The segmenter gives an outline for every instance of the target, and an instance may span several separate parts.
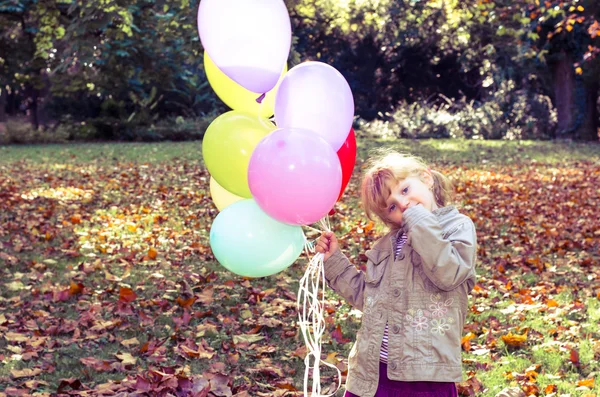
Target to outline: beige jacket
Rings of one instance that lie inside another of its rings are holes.
[[[461,336],[468,306],[468,294],[475,284],[476,234],[473,221],[450,206],[430,212],[420,205],[406,209],[403,215],[404,224],[402,229],[390,232],[375,243],[374,247],[365,253],[368,259],[365,272],[360,271],[338,250],[324,263],[326,279],[329,285],[353,306],[363,312],[362,323],[349,357],[349,369],[346,390],[362,397],[373,397],[376,391],[379,377],[379,355],[386,322],[388,323],[388,377],[393,380],[418,381],[457,382],[462,381],[461,360]],[[408,239],[398,257],[394,260],[396,237],[406,231]]]

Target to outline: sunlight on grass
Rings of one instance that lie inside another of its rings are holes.
[[[34,189],[28,192],[23,193],[21,197],[25,200],[33,200],[39,197],[42,197],[60,201],[81,201],[85,203],[91,201],[94,194],[93,190],[85,190],[73,187],[59,187],[55,188],[44,188]]]

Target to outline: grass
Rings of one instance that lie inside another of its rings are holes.
[[[209,253],[208,231],[217,211],[212,205],[199,142],[8,146],[0,147],[0,276],[0,372],[0,396],[18,389],[34,393],[55,393],[61,379],[75,378],[92,388],[107,382],[148,375],[150,368],[185,368],[197,375],[221,371],[229,376],[232,391],[275,395],[276,390],[301,389],[304,366],[301,353],[293,353],[304,344],[297,332],[294,295],[304,268],[304,259],[276,276],[248,281],[226,272]],[[417,154],[451,176],[457,186],[459,205],[476,220],[480,241],[479,288],[473,292],[465,333],[472,332],[471,348],[464,352],[465,379],[475,377],[483,386],[476,394],[486,397],[512,386],[544,395],[549,391],[575,396],[591,396],[600,393],[600,329],[599,253],[590,248],[598,248],[597,219],[592,218],[600,198],[593,184],[600,176],[600,147],[596,144],[561,142],[433,140],[373,140],[359,137],[359,154],[353,177],[332,221],[335,229],[344,238],[347,255],[360,264],[359,254],[383,231],[379,226],[371,229],[358,207],[357,190],[362,165],[372,148],[387,147]],[[351,345],[330,336],[339,325],[342,337],[352,340],[360,324],[356,313],[329,289],[326,296],[329,314],[323,349],[343,370]],[[182,352],[182,346],[201,341],[213,357],[205,360]],[[501,338],[509,333],[528,335],[524,345],[512,345]],[[259,335],[264,339],[252,344],[233,344],[233,336]],[[43,369],[37,377],[14,378],[14,372],[29,368]],[[91,357],[108,362],[114,369],[82,364],[81,360]],[[125,287],[135,291],[136,299],[129,304],[119,297]],[[137,358],[134,366],[124,364],[116,355],[126,352]],[[7,331],[27,338],[26,342],[6,336]],[[197,300],[187,308],[183,302],[193,295]],[[326,373],[326,384],[335,381]],[[568,202],[578,203],[576,207],[565,207]]]

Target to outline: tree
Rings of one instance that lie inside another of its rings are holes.
[[[17,97],[29,114],[31,123],[37,128],[43,119],[44,109],[48,86],[48,72],[59,62],[53,51],[53,42],[62,38],[65,32],[64,23],[64,5],[51,0],[11,0],[0,2],[0,74],[1,78],[0,83],[3,88],[7,87],[8,100],[16,101]]]
[[[535,65],[550,83],[552,88],[549,92],[557,109],[558,115],[558,128],[556,136],[560,138],[570,138],[588,140],[598,140],[598,132],[600,125],[597,107],[599,92],[600,70],[600,6],[596,0],[544,1],[526,1],[503,7],[501,21],[509,25],[516,25],[513,30],[519,38],[521,52],[524,56],[523,62]]]

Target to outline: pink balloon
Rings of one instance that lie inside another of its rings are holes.
[[[292,36],[290,18],[283,0],[201,0],[198,10],[197,22],[199,35],[204,48],[217,67],[229,77],[248,90],[258,93],[266,93],[276,85],[283,71],[289,54]]]
[[[314,131],[324,138],[332,147],[336,151],[344,144],[353,121],[354,113],[354,103],[351,90],[347,82],[340,72],[331,66],[321,62],[306,62],[292,68],[284,75],[275,98],[275,107],[274,111],[276,123],[279,128],[299,128]]]
[[[297,129],[278,129],[263,138],[255,148],[250,159],[248,173],[248,183],[254,199],[264,212],[278,221],[295,225],[308,225],[316,222],[326,215],[334,205],[340,192],[342,180],[342,170],[337,154],[325,140],[312,131]]]

